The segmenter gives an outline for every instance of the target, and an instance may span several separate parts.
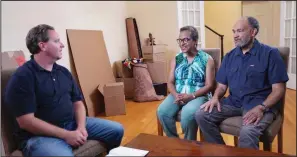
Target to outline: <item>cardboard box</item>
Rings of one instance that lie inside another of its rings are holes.
[[[124,85],[122,82],[118,82],[116,83],[109,83],[103,86],[104,95],[105,111],[105,115],[108,116],[125,115],[126,113],[126,109],[124,91]],[[98,90],[100,90],[100,89],[98,86]]]
[[[164,61],[158,61],[154,62],[146,62],[148,69],[149,72],[153,83],[159,84],[162,83],[167,83],[168,77],[167,67],[167,63]]]
[[[143,46],[142,48],[143,58],[145,61],[149,61],[153,62],[158,61],[165,61],[166,59],[166,45],[154,45],[152,46]]]
[[[83,30],[67,29],[66,31],[67,35],[69,52],[70,63],[75,63],[70,67],[74,67],[75,71],[74,73],[78,83],[82,91],[87,108],[87,112],[88,116],[92,117],[96,117],[99,113],[103,113],[105,109],[104,110],[103,86],[109,83],[115,83],[115,80],[109,57],[107,51],[102,31],[98,30]],[[96,91],[99,84],[102,85],[98,88],[100,88],[100,92]]]
[[[147,54],[150,53],[155,53],[166,52],[166,45],[160,44],[159,45],[147,46],[143,46],[142,48],[142,52]]]
[[[124,90],[125,98],[128,99],[133,99],[134,97],[135,80],[134,78],[133,78],[116,78],[116,82],[123,82],[124,86]]]
[[[153,53],[147,54],[143,54],[143,58],[145,62],[153,62],[160,61],[164,61],[166,60],[166,56],[165,52],[161,52],[157,53]]]

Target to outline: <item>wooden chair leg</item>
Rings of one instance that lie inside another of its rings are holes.
[[[200,140],[201,142],[204,141],[203,133],[202,132],[200,128],[198,128]]]
[[[263,143],[263,147],[264,151],[272,151],[272,142],[271,144],[268,140],[264,140]]]
[[[234,136],[234,146],[237,147],[238,147],[238,137],[236,136]]]
[[[159,136],[163,136],[163,129],[158,117],[157,115],[157,122],[158,134]]]
[[[278,133],[278,140],[277,138],[278,142],[278,153],[283,153],[283,128],[281,127]]]

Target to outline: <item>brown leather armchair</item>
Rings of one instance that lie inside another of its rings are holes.
[[[215,71],[217,72],[221,64],[221,50],[217,48],[204,48],[206,49],[202,49],[202,50],[210,55],[214,59],[215,67]],[[158,135],[163,136],[163,129],[161,124],[158,117],[157,119],[158,131]],[[176,120],[178,122],[180,122],[181,118],[180,116],[181,112],[180,110],[177,115]],[[199,128],[200,139],[202,140],[203,138],[202,134]],[[215,89],[215,87],[212,92],[213,94]]]
[[[17,123],[15,119],[8,111],[4,104],[4,93],[6,85],[8,81],[13,73],[18,67],[18,65],[13,58],[8,56],[13,56],[13,54],[23,55],[23,52],[19,51],[14,51],[16,52],[6,52],[2,53],[1,84],[1,136],[4,148],[5,154],[5,156],[23,156],[23,155],[21,151],[17,149],[17,142],[14,138],[13,134],[14,128],[14,124]],[[104,156],[106,153],[106,149],[104,146],[104,144],[98,141],[94,140],[88,140],[87,143],[78,148],[73,151],[75,156]]]

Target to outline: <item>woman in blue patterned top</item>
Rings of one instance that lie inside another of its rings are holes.
[[[195,27],[189,26],[184,26],[180,30],[179,38],[177,40],[178,43],[182,52],[178,53],[175,58],[172,60],[168,83],[168,88],[171,94],[169,94],[166,98],[160,105],[157,112],[159,119],[163,127],[164,131],[168,137],[178,137],[175,120],[176,116],[181,108],[181,124],[182,130],[184,134],[184,138],[190,140],[196,140],[198,127],[194,117],[196,110],[198,110],[202,104],[206,102],[210,99],[211,95],[211,91],[214,87],[215,68],[214,61],[210,55],[205,52],[201,50],[197,50],[198,33]]]

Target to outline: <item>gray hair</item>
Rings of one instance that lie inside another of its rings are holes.
[[[257,30],[256,34],[254,35],[257,35],[259,31],[259,23],[257,19],[253,17],[249,16],[248,15],[247,20],[248,22],[251,27]]]
[[[26,37],[26,45],[30,52],[30,53],[34,55],[35,54],[39,53],[40,49],[39,45],[37,44],[40,42],[45,42],[49,41],[48,31],[50,30],[54,30],[55,29],[51,26],[44,24],[40,24],[30,29]]]
[[[185,26],[181,28],[180,27],[180,32],[185,31],[189,31],[190,32],[190,36],[193,41],[198,41],[199,36],[198,32],[196,28],[192,26]]]

